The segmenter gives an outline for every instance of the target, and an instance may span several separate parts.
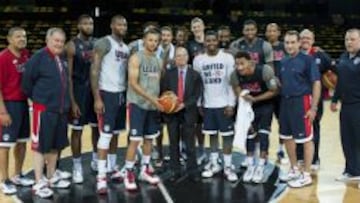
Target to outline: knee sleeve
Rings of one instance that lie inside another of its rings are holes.
[[[270,131],[264,129],[260,129],[262,130],[259,130],[258,135],[260,142],[260,150],[262,151],[266,151],[267,153],[269,146],[269,137]]]
[[[102,133],[101,131],[100,136],[100,138],[99,138],[97,146],[99,149],[103,149],[105,150],[109,149],[110,145],[111,139],[113,135],[108,133]]]
[[[232,147],[234,136],[224,136],[222,137],[223,139],[223,149],[227,148],[228,147]]]

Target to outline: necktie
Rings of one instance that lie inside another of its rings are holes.
[[[177,93],[179,94],[177,94],[179,102],[183,102],[184,91],[183,87],[184,89],[184,82],[183,77],[184,79],[183,74],[184,74],[182,69],[181,71],[180,69],[180,73],[178,77],[178,86]]]

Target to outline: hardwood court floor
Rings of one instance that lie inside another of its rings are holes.
[[[360,190],[355,183],[346,184],[334,181],[335,177],[341,174],[344,166],[344,160],[341,147],[339,132],[339,113],[331,113],[329,110],[329,103],[325,102],[325,111],[322,122],[320,155],[321,159],[321,168],[317,175],[313,176],[315,181],[313,185],[302,189],[289,189],[276,201],[283,203],[305,203],[303,202],[315,203],[319,202],[323,203],[338,203],[342,202],[347,203],[356,203],[360,202]],[[270,159],[275,160],[277,148],[278,148],[278,135],[277,137],[278,127],[275,121],[273,123],[270,148]],[[91,140],[89,128],[85,128],[85,133],[83,137],[83,151],[91,151]],[[24,168],[24,172],[32,169],[32,158],[31,150],[28,147]],[[15,198],[5,196],[0,193],[0,203],[16,202]],[[126,136],[121,136],[119,140],[119,147],[125,147],[126,141]],[[65,157],[70,155],[70,148],[66,148],[61,156]],[[11,154],[10,163],[10,174],[13,174],[13,157]],[[289,166],[280,166],[286,171]],[[165,135],[165,144],[168,144],[167,139]]]

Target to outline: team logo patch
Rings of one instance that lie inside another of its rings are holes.
[[[104,130],[105,132],[109,132],[110,131],[110,127],[107,123],[107,125],[104,125]]]
[[[358,65],[360,62],[360,57],[356,57],[354,60],[354,65]]]
[[[321,59],[320,58],[316,58],[315,61],[317,65],[321,64]]]
[[[8,134],[4,134],[3,137],[4,142],[5,141],[9,141],[10,137],[10,135]]]
[[[137,134],[137,130],[135,129],[131,129],[131,135],[136,135]]]

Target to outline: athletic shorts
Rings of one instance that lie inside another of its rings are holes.
[[[233,116],[229,117],[228,117],[224,114],[225,108],[204,108],[203,111],[204,111],[203,124],[203,133],[206,134],[210,135],[214,135],[219,133],[222,136],[233,136],[234,134],[234,120]]]
[[[124,92],[119,92],[113,93],[115,92],[100,91],[100,94],[104,104],[105,112],[102,114],[98,115],[98,121],[100,133],[101,132],[108,134],[119,134],[120,132],[121,131],[126,129],[126,93]]]
[[[5,101],[5,106],[10,117],[12,121],[11,125],[7,127],[0,125],[0,147],[10,147],[14,146],[17,142],[27,142],[30,138],[30,128],[29,113],[29,109],[27,101]]]
[[[144,138],[147,139],[153,139],[159,136],[160,128],[160,114],[158,111],[154,110],[146,110],[133,103],[129,104],[130,126],[130,140],[139,141],[143,140]]]
[[[84,85],[76,85],[75,83],[73,89],[74,93],[74,97],[76,102],[80,109],[81,115],[79,118],[73,118],[71,121],[70,127],[74,130],[82,130],[84,125],[90,124],[90,126],[95,127],[97,126],[97,119],[96,114],[94,110],[94,101],[92,93],[90,88]]]
[[[253,108],[254,114],[254,119],[251,126],[253,127],[249,130],[248,139],[252,139],[256,137],[257,134],[261,133],[269,135],[271,130],[271,125],[273,113],[273,105],[271,104],[266,104],[258,106],[257,106]]]
[[[305,118],[306,113],[311,107],[311,95],[306,95],[301,97],[293,97],[287,98],[283,97],[281,98],[280,119],[279,117],[280,123],[280,138],[285,139],[294,139],[296,143],[304,143],[312,140],[313,136],[313,132],[312,125],[309,118]]]
[[[68,114],[66,113],[50,112],[46,110],[46,106],[42,104],[37,103],[33,103],[33,121],[32,125],[31,142],[32,140],[31,146],[32,150],[38,151],[43,154],[48,153],[53,150],[59,151],[63,149],[69,145],[68,136],[67,137]]]

